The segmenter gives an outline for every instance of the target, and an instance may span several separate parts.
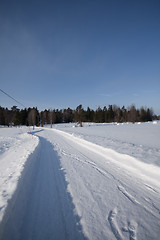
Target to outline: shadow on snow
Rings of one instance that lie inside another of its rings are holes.
[[[45,130],[42,129],[38,130],[32,130],[28,131],[28,134],[33,134],[33,136],[36,132],[37,133],[44,131]]]

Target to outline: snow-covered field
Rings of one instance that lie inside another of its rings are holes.
[[[42,128],[36,128],[32,134],[28,134],[29,129],[25,127],[17,128],[0,128],[0,218],[1,222],[0,227],[0,239],[32,239],[36,240],[43,239],[112,239],[123,240],[127,239],[134,240],[159,239],[160,233],[160,122],[133,124],[101,124],[85,123],[83,128],[75,127],[75,124],[64,124],[54,125],[52,129],[48,127]]]

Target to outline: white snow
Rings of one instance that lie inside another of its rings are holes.
[[[97,144],[102,146],[106,148],[110,148],[115,150],[116,152],[123,153],[133,156],[139,160],[150,164],[154,164],[160,166],[160,121],[153,121],[155,122],[139,123],[132,124],[130,123],[124,123],[120,124],[112,123],[107,124],[107,123],[102,124],[88,123],[84,123],[82,128],[78,127],[73,128],[74,124],[61,124],[55,125],[55,128],[72,134],[79,137]]]
[[[25,163],[28,157],[35,149],[38,144],[39,139],[37,137],[27,134],[27,129],[25,128],[0,128],[0,221],[1,221],[4,214],[4,211],[7,205],[8,200],[11,198],[16,188],[19,179],[24,168]]]
[[[97,124],[87,123],[82,127],[73,127],[75,124],[64,124],[54,125],[54,129],[46,128],[37,128],[32,135],[26,133],[27,129],[24,127],[20,129],[16,128],[0,128],[1,144],[0,165],[1,163],[0,176],[0,204],[1,208],[0,212],[2,221],[0,227],[0,239],[94,239],[115,239],[122,240],[129,239],[133,240],[137,239],[159,239],[160,230],[160,122],[152,123],[130,124]]]

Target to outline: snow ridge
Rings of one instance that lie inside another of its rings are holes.
[[[147,180],[147,179],[155,184],[159,186],[160,178],[160,167],[142,162],[137,160],[137,159],[128,155],[119,153],[114,151],[115,150],[105,148],[96,144],[89,142],[83,139],[77,137],[72,134],[67,133],[57,129],[51,129],[51,131],[54,131],[58,133],[69,140],[75,142],[81,146],[88,149],[88,150],[100,155],[101,156],[107,159],[106,160],[106,161],[110,160],[111,162],[130,171],[134,173],[140,177]]]

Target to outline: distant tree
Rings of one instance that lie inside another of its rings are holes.
[[[40,116],[40,120],[42,128],[44,125],[48,123],[48,111],[46,109],[43,111],[41,111]]]
[[[108,122],[114,122],[114,114],[115,116],[112,105],[109,105],[108,110]]]
[[[141,107],[140,110],[140,121],[144,122],[148,121],[152,121],[153,117],[153,110],[148,108]]]
[[[33,127],[33,131],[35,126],[36,125],[38,124],[39,117],[38,119],[38,112],[37,108],[32,108],[29,113],[28,118],[29,125],[32,125]]]
[[[84,115],[84,111],[82,107],[82,105],[79,105],[76,109],[74,117],[74,120],[78,122],[80,125],[81,127],[82,125],[82,123]]]
[[[147,121],[152,121],[153,117],[153,110],[148,108],[147,111]]]
[[[114,119],[115,122],[122,122],[122,114],[123,116],[122,111],[117,105],[113,105]]]
[[[85,118],[87,122],[93,122],[94,120],[94,111],[92,110],[88,107],[86,112],[85,113]]]
[[[60,110],[56,109],[55,111],[56,119],[56,123],[62,123],[63,121],[63,115],[62,110]]]
[[[130,122],[135,123],[137,119],[137,111],[135,107],[135,105],[131,105],[131,107],[129,107],[128,116],[129,123]]]
[[[146,111],[143,106],[142,108],[141,106],[140,111],[140,121],[145,122],[146,120]]]
[[[13,122],[14,122],[14,126],[21,125],[21,116],[20,111],[16,111]]]
[[[45,126],[44,125],[43,115],[43,111],[41,111],[40,114],[40,119],[41,127]]]
[[[64,109],[63,112],[63,122],[67,123],[72,122],[73,122],[73,116],[74,118],[73,114],[73,110],[69,108],[68,109]]]
[[[56,117],[55,110],[53,110],[53,116],[52,114],[53,122],[54,124],[56,121]]]
[[[94,117],[95,121],[95,122],[99,123],[103,123],[105,120],[104,112],[99,106],[98,108],[95,112],[95,119]]]
[[[128,115],[127,110],[123,105],[122,110],[122,122],[127,122],[128,120]]]
[[[80,104],[75,110],[69,109],[71,108],[60,110],[56,109],[52,110],[45,110],[40,112],[35,108],[22,109],[22,110],[18,109],[17,106],[13,106],[10,111],[6,108],[0,107],[0,125],[8,125],[6,126],[15,125],[33,125],[33,128],[41,122],[41,127],[45,124],[51,124],[51,128],[53,123],[57,123],[77,121],[82,127],[82,122],[112,122],[116,121],[117,122],[125,122],[129,121],[135,123],[133,122],[139,121],[143,122],[155,120],[160,118],[159,116],[153,115],[153,110],[150,108],[146,108],[142,107],[138,109],[133,105],[129,106],[127,110],[124,106],[121,108],[115,105],[109,105],[107,110],[106,105],[102,110],[99,106],[95,111],[90,109],[89,106],[85,111]]]
[[[23,110],[22,109],[20,113],[21,117],[21,124],[23,125],[27,125],[28,111],[26,108]]]
[[[106,106],[104,106],[103,110],[104,118],[104,122],[107,122],[108,120],[108,111]]]
[[[49,110],[49,118],[51,129],[52,127],[52,126],[55,122],[55,112],[53,110]]]
[[[5,125],[5,109],[1,107],[0,108],[0,125]]]
[[[18,106],[14,106],[10,108],[12,109],[9,111],[10,115],[9,113],[10,117],[10,122],[11,120],[10,125],[12,122],[12,124],[16,126],[16,125],[20,125],[20,118],[19,109],[16,107]]]
[[[9,108],[6,108],[4,112],[5,124],[6,125],[9,127],[11,124],[12,126],[12,112],[7,109]]]

